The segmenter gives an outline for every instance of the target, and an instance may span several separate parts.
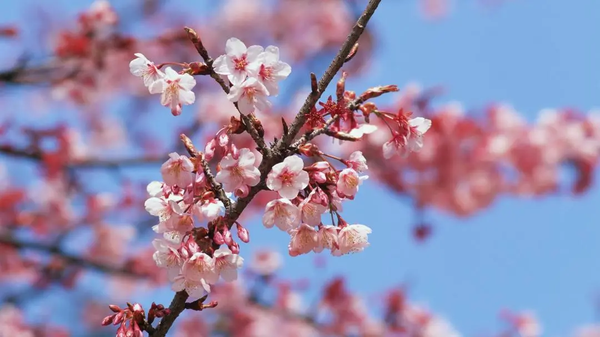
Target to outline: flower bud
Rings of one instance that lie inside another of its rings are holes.
[[[237,234],[241,241],[245,243],[248,243],[250,239],[249,238],[249,231],[238,223],[237,226]]]
[[[225,243],[223,235],[217,230],[218,231],[215,231],[213,238],[214,243],[218,245],[221,245]]]
[[[233,240],[231,245],[228,245],[229,249],[231,250],[233,254],[239,254],[240,251],[239,246],[235,241],[234,242]]]
[[[233,242],[232,235],[228,228],[226,227],[223,228],[223,233],[224,243],[228,245],[229,246],[231,246]]]

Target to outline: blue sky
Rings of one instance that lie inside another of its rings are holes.
[[[327,258],[326,276],[345,274],[348,278],[350,287],[369,298],[405,281],[411,282],[410,297],[446,317],[466,336],[493,331],[499,327],[498,312],[503,308],[536,311],[544,327],[544,336],[567,336],[576,326],[594,321],[594,297],[600,290],[600,271],[597,260],[600,255],[600,230],[599,217],[600,190],[596,187],[582,197],[572,197],[567,193],[535,199],[500,198],[492,207],[470,218],[460,219],[428,209],[426,217],[436,228],[433,237],[424,244],[416,244],[409,235],[414,218],[413,210],[396,196],[386,192],[375,183],[368,182],[344,214],[349,221],[366,224],[373,228],[370,247],[362,253],[336,258]],[[375,85],[395,83],[401,86],[414,80],[425,86],[444,85],[448,91],[438,102],[457,100],[469,109],[479,108],[491,102],[509,102],[530,121],[535,120],[538,110],[548,107],[574,107],[586,110],[600,106],[600,40],[597,29],[600,18],[600,2],[592,0],[571,1],[559,0],[512,0],[492,9],[486,8],[478,1],[457,0],[450,16],[440,21],[430,22],[418,15],[416,0],[384,1],[371,23],[379,38],[378,48],[369,76],[349,81],[348,87],[358,90]],[[282,232],[265,229],[257,223],[249,225],[253,242],[243,248],[246,252],[267,246],[286,254],[287,236]],[[282,275],[293,279],[309,277],[318,282],[327,277],[313,268],[314,255],[286,259]],[[17,7],[9,5],[0,16],[0,21],[13,20],[23,14]],[[171,294],[165,291],[144,301],[169,302]],[[76,7],[85,7],[89,1],[80,1]]]

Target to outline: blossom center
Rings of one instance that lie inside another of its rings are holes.
[[[356,176],[352,175],[347,175],[344,180],[345,182],[348,186],[353,188],[358,186],[359,184],[359,180]]]
[[[245,70],[246,66],[248,65],[248,61],[246,59],[246,55],[244,55],[240,58],[234,58],[233,61],[234,65],[234,69],[238,71],[242,71]]]
[[[260,72],[259,70],[259,75],[262,79],[264,81],[272,81],[273,79],[273,68],[271,67],[266,67],[265,65],[261,65]]]
[[[288,186],[292,185],[295,177],[295,175],[294,173],[289,171],[286,171],[281,174],[280,178],[283,185]]]

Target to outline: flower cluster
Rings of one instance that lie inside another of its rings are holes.
[[[196,83],[195,79],[189,73],[178,73],[170,67],[167,67],[163,73],[159,67],[149,60],[142,53],[135,53],[137,58],[131,61],[129,67],[132,74],[143,79],[145,85],[151,94],[161,94],[161,105],[171,108],[171,113],[175,116],[181,115],[182,105],[189,105],[194,103],[195,99],[195,95],[192,90]]]
[[[216,283],[220,277],[228,282],[237,279],[237,269],[243,265],[243,259],[237,254],[239,247],[233,240],[226,226],[218,229],[216,233],[227,238],[220,240],[219,244],[227,243],[227,246],[215,250],[211,248],[211,240],[207,238],[208,228],[194,226],[196,221],[207,220],[214,230],[225,210],[224,203],[216,198],[208,183],[204,172],[196,172],[194,161],[186,156],[171,152],[170,157],[161,167],[163,182],[154,181],[149,184],[147,189],[150,196],[145,203],[145,208],[150,214],[158,217],[160,222],[152,229],[165,238],[153,240],[155,251],[153,258],[158,266],[167,270],[169,278],[173,283],[172,288],[176,291],[186,290],[191,297],[199,297],[205,292],[210,292],[210,285]],[[248,240],[247,230],[238,224],[238,235],[243,242]],[[246,161],[246,149],[241,149],[242,157]],[[239,184],[247,181],[242,179]]]
[[[358,174],[367,169],[366,160],[361,152],[354,152],[347,161],[337,158],[348,167],[338,171],[330,162],[323,160],[304,168],[304,162],[300,156],[293,155],[286,158],[280,163],[273,166],[266,180],[266,185],[270,189],[279,193],[280,198],[270,201],[266,206],[263,223],[267,228],[276,227],[290,234],[291,240],[288,248],[290,256],[295,256],[313,251],[318,253],[328,248],[333,255],[341,255],[361,251],[369,245],[367,235],[372,232],[369,227],[358,224],[348,225],[339,214],[342,210],[342,202],[349,199],[353,199],[363,181],[369,177]],[[324,225],[321,220],[322,215],[328,211],[338,219],[338,225]],[[309,152],[314,153],[314,147]]]
[[[232,85],[228,97],[230,101],[237,102],[239,111],[246,116],[256,110],[263,111],[267,110],[271,105],[266,96],[277,96],[279,92],[278,82],[288,77],[291,72],[291,66],[279,60],[279,48],[271,45],[266,48],[256,45],[248,47],[237,38],[229,38],[226,43],[226,54],[218,57],[214,62],[215,72],[220,75],[225,76]]]

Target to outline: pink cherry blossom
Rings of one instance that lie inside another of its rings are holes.
[[[183,212],[178,204],[175,200],[176,196],[172,195],[167,199],[160,197],[151,197],[146,200],[144,205],[147,212],[151,215],[159,217],[159,221],[162,222],[166,221],[174,214],[182,214]]]
[[[205,292],[210,292],[210,286],[205,279],[194,280],[187,278],[183,275],[178,275],[173,281],[171,288],[173,291],[177,292],[185,290],[191,298],[199,298],[203,296]]]
[[[431,120],[421,117],[408,120],[408,133],[404,134],[404,133],[395,132],[391,140],[383,144],[383,154],[385,159],[391,158],[395,153],[399,152],[405,157],[410,151],[417,152],[423,147],[423,134],[428,131],[431,126]]]
[[[357,172],[360,173],[365,171],[368,170],[367,162],[366,159],[361,151],[355,151],[350,155],[348,160],[346,161],[348,166],[353,169]]]
[[[182,270],[182,274],[188,279],[199,281],[203,279],[209,284],[213,284],[217,282],[219,275],[215,267],[215,262],[213,258],[206,254],[202,252],[197,251],[184,263]]]
[[[354,196],[357,192],[362,181],[368,178],[368,176],[359,176],[358,172],[351,168],[346,168],[340,172],[337,183],[337,191],[345,196]]]
[[[373,231],[368,227],[361,224],[352,224],[354,225],[349,225],[341,229],[338,235],[339,250],[332,251],[332,254],[337,255],[341,255],[358,252],[364,250],[369,244],[367,235]]]
[[[236,159],[230,154],[223,158],[220,163],[221,170],[216,175],[215,180],[223,184],[223,188],[225,191],[232,192],[244,186],[256,186],[260,181],[260,172],[255,165],[256,159],[254,153],[247,148],[243,148],[239,152],[238,158]]]
[[[290,231],[291,239],[288,247],[288,251],[290,256],[297,256],[303,254],[307,254],[315,248],[317,244],[317,232],[314,227],[310,226],[306,224],[303,224],[298,228]]]
[[[136,58],[131,61],[129,65],[130,71],[133,75],[138,77],[142,77],[145,86],[148,87],[156,81],[162,79],[165,75],[161,70],[156,67],[154,63],[146,58],[143,54],[139,53],[135,53]]]
[[[266,183],[268,188],[279,193],[282,198],[292,199],[296,198],[299,192],[308,186],[309,176],[307,172],[303,170],[304,164],[303,159],[295,154],[284,159],[284,161],[273,166],[269,174],[268,174]]]
[[[180,155],[174,152],[169,154],[169,158],[161,167],[161,174],[166,185],[173,186],[177,185],[182,188],[184,188],[191,184],[194,180],[194,174],[191,172],[194,170],[194,166],[190,159],[186,156]]]
[[[233,254],[229,248],[225,247],[221,247],[215,251],[213,255],[214,257],[216,270],[224,281],[231,282],[236,280],[238,276],[238,272],[237,270],[241,268],[243,264],[243,258],[236,254]]]
[[[314,252],[318,253],[324,250],[324,249],[328,249],[332,250],[339,249],[338,242],[338,227],[330,225],[325,226],[321,226],[317,233],[317,242],[314,248],[313,247]]]
[[[209,199],[205,199],[200,203],[196,204],[193,208],[194,214],[200,218],[206,218],[206,220],[211,221],[224,214],[225,210],[225,206],[220,200],[213,198]]]
[[[313,190],[306,199],[305,199],[300,203],[299,208],[301,212],[301,221],[310,225],[315,226],[321,224],[321,215],[327,211],[327,207],[320,203],[318,203],[313,200],[316,195],[316,190]]]
[[[283,231],[288,231],[297,228],[301,222],[300,210],[287,199],[282,198],[280,199],[272,200],[266,205],[265,212],[263,216],[263,223],[265,227],[270,228],[274,225]]]
[[[175,212],[165,221],[163,221],[156,225],[152,227],[153,231],[159,234],[163,234],[163,237],[167,240],[174,243],[180,243],[182,239],[186,233],[194,228],[194,221],[192,216],[188,214],[177,214],[180,210],[179,206],[177,212]]]
[[[173,115],[177,116],[181,114],[182,105],[189,105],[195,102],[195,95],[192,90],[196,83],[195,79],[190,74],[179,74],[168,66],[165,71],[165,77],[153,82],[149,87],[150,93],[155,94],[161,93],[161,105],[170,107]]]
[[[258,57],[257,62],[253,63],[249,66],[249,71],[252,76],[257,78],[267,89],[270,96],[277,96],[279,91],[278,82],[288,77],[291,72],[291,66],[288,64],[279,60],[279,49],[275,46],[268,46]]]
[[[183,259],[178,251],[178,246],[168,241],[160,239],[155,239],[151,242],[156,250],[153,255],[153,258],[158,267],[162,268],[166,268],[168,273],[169,279],[173,280],[180,273],[181,267],[183,264]]]
[[[218,57],[214,62],[214,68],[216,73],[227,77],[234,86],[242,83],[249,74],[249,70],[250,66],[257,62],[260,54],[263,50],[263,47],[256,45],[251,46],[247,48],[245,44],[240,40],[236,38],[229,38],[226,43],[226,54]]]
[[[255,78],[250,77],[241,83],[231,87],[230,92],[227,96],[231,102],[237,102],[240,113],[247,115],[254,112],[257,109],[262,112],[267,111],[271,105],[267,98],[268,94],[266,87]]]

